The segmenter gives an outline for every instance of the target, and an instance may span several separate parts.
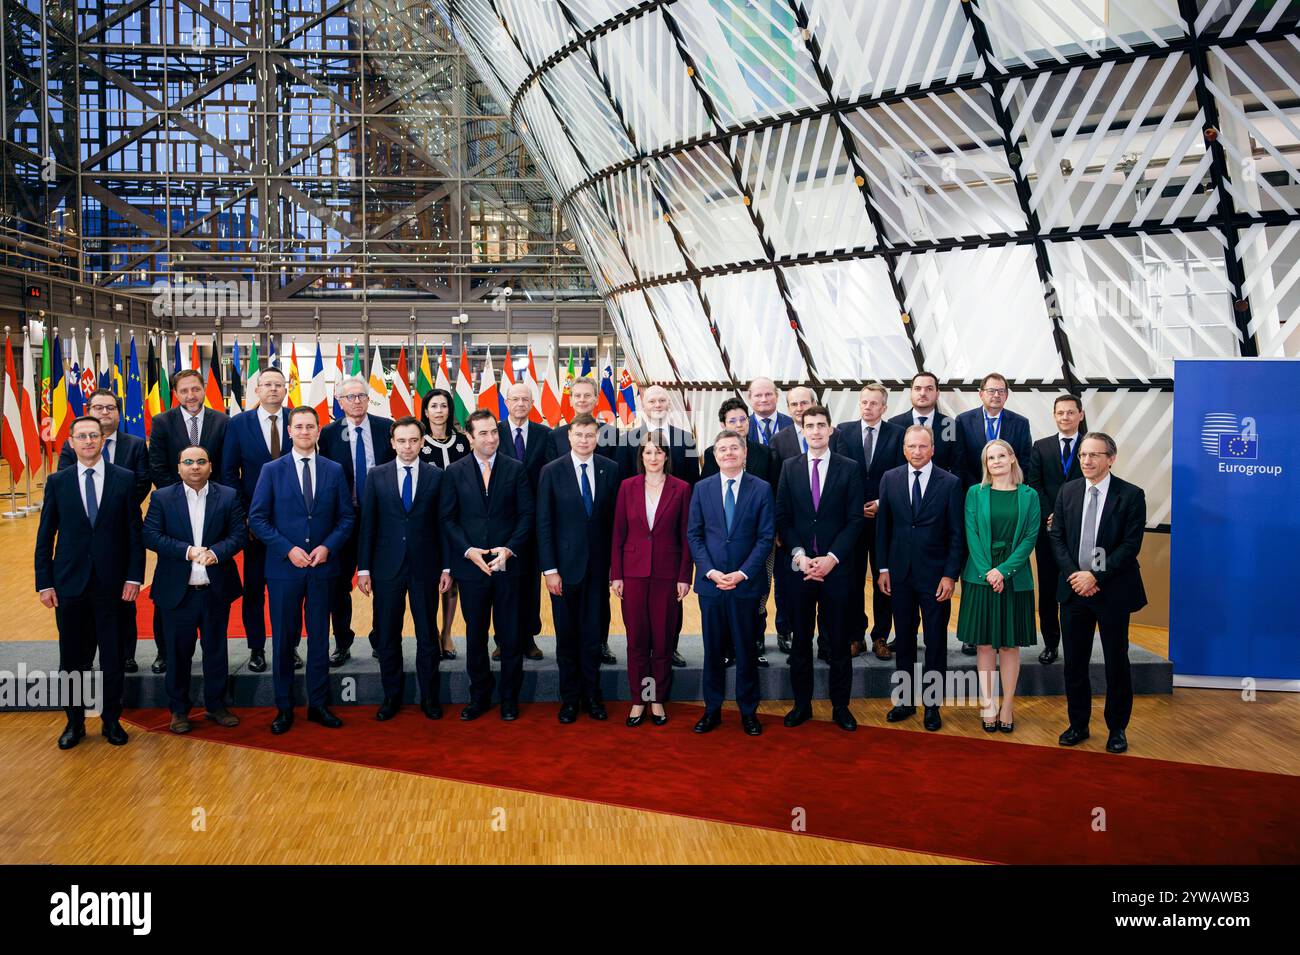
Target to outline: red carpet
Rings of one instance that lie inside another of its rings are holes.
[[[155,636],[153,622],[154,607],[150,597],[151,587],[142,587],[136,602],[138,640],[152,640]],[[228,625],[228,639],[243,639],[247,636],[242,619],[242,597],[232,602]],[[270,632],[269,603],[263,606],[266,625],[266,632],[269,638]],[[241,552],[235,558],[242,580],[243,570],[243,556]]]
[[[524,705],[519,722],[504,724],[494,711],[470,724],[460,723],[455,705],[440,722],[427,721],[413,705],[391,722],[375,722],[375,707],[338,707],[345,728],[331,731],[305,721],[302,707],[292,732],[276,738],[268,732],[273,709],[240,710],[241,726],[226,731],[200,719],[189,738],[730,823],[791,832],[792,812],[802,806],[810,835],[998,863],[1029,864],[1079,863],[1174,864],[1294,863],[1300,856],[1300,778],[1296,777],[980,739],[863,727],[851,735],[822,720],[788,731],[776,717],[764,717],[764,736],[744,737],[735,711],[726,711],[722,727],[701,738],[690,731],[702,708],[673,703],[668,726],[624,727],[627,705],[616,703],[604,725],[584,716],[571,726],[557,724],[558,704]],[[168,733],[165,711],[137,710],[126,714],[132,722],[156,732]],[[1093,831],[1097,808],[1104,810],[1106,831]]]

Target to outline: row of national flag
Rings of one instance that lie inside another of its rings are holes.
[[[64,342],[56,330],[43,336],[39,364],[33,354],[31,329],[23,339],[21,376],[9,335],[4,345],[3,414],[0,453],[8,463],[15,480],[59,453],[74,419],[84,413],[91,393],[98,387],[111,389],[121,401],[123,430],[147,439],[153,417],[177,404],[170,392],[170,378],[183,369],[196,369],[205,378],[205,405],[233,414],[257,407],[257,379],[262,369],[274,365],[286,374],[289,407],[306,404],[315,408],[323,423],[343,416],[333,390],[346,377],[363,377],[370,387],[370,412],[391,417],[422,416],[422,398],[435,387],[451,394],[455,418],[463,424],[473,410],[482,407],[505,419],[507,390],[516,383],[526,384],[533,396],[532,420],[556,426],[574,417],[569,390],[580,377],[597,381],[597,418],[630,427],[637,409],[637,386],[625,365],[616,372],[608,352],[598,372],[585,352],[577,360],[571,348],[562,378],[553,349],[544,374],[539,376],[531,347],[524,367],[517,369],[507,348],[498,374],[490,346],[476,378],[467,350],[462,346],[454,384],[445,344],[433,364],[426,344],[412,376],[404,347],[393,369],[385,369],[378,345],[366,370],[361,345],[354,343],[345,369],[345,347],[339,342],[329,371],[317,340],[309,376],[300,373],[296,342],[290,341],[288,354],[277,353],[273,338],[263,359],[255,338],[246,349],[237,339],[230,347],[229,374],[223,374],[221,352],[214,335],[205,366],[197,338],[191,334],[188,350],[182,347],[180,334],[172,338],[169,362],[167,336],[149,335],[143,365],[132,332],[124,352],[121,340],[114,341],[112,358],[102,331],[95,358],[88,329],[80,355],[75,336]]]

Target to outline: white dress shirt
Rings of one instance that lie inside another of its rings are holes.
[[[207,406],[201,405],[198,411],[192,415],[182,407],[182,419],[185,432],[188,438],[190,431],[190,423],[192,419],[195,424],[195,433],[201,440],[204,414]]]
[[[206,503],[209,488],[206,482],[201,489],[196,491],[186,484],[182,484],[186,498],[192,534],[193,545],[187,553],[187,558],[192,554],[203,550],[203,538]],[[205,565],[192,559],[189,582],[191,586],[205,585],[210,582]]]
[[[918,425],[922,425],[920,418],[925,416],[926,420],[923,426],[928,427],[935,431],[935,422],[939,414],[937,406],[926,412],[921,412],[914,408],[912,410],[912,416],[913,424]]]
[[[105,437],[103,447],[101,453],[103,460],[110,464],[114,462],[113,450],[116,444],[117,434],[115,432]]]
[[[882,425],[880,419],[873,423],[861,420],[860,425],[859,445],[865,449],[867,432],[868,428],[872,429],[872,460],[874,460],[874,458],[880,438]],[[867,459],[865,463],[869,467],[873,461]]]
[[[526,450],[528,442],[529,421],[525,420],[522,424],[517,424],[511,419],[507,418],[507,422],[509,431],[509,440],[512,447],[517,433]]]
[[[820,461],[819,476],[820,488],[825,489],[830,462],[831,454],[829,446],[819,455],[815,455],[809,452],[807,466],[810,490],[812,486],[813,462]],[[801,547],[791,551],[792,558],[796,560],[807,552]],[[826,555],[835,558],[838,564],[839,557],[828,551]]]
[[[758,426],[754,440],[765,445],[768,443],[764,436],[764,425],[770,423],[770,431],[774,438],[778,431],[778,421],[775,411],[771,416],[765,417],[755,414],[755,418]]]
[[[271,447],[271,415],[268,411],[260,406],[256,410],[261,432],[269,454]],[[289,443],[285,440],[283,423],[285,411],[282,407],[274,416],[281,429],[281,452],[283,453]]]
[[[79,461],[77,470],[78,484],[84,512],[88,513],[85,480],[87,470],[94,472],[95,476],[93,480],[96,508],[101,503],[103,493],[106,470],[105,460],[101,454],[93,466],[88,468]]]
[[[312,482],[313,500],[319,494],[320,488],[318,480],[316,454],[304,455],[294,449],[293,455],[296,475],[301,491],[302,487],[302,461],[308,461]]]
[[[1070,434],[1062,434],[1058,432],[1057,438],[1058,448],[1058,457],[1064,462],[1066,456],[1064,443],[1067,439],[1071,442],[1070,453],[1077,456],[1077,452],[1079,440],[1079,434],[1077,430]]]
[[[1094,486],[1098,489],[1099,493],[1097,497],[1097,509],[1094,527],[1094,543],[1098,538],[1100,523],[1112,475],[1108,472],[1105,478],[1095,484],[1085,478],[1085,485],[1080,522],[1081,539],[1082,541],[1083,520],[1086,516],[1088,507],[1089,489]]]
[[[581,493],[583,465],[588,465],[586,470],[593,503],[596,496],[596,478],[594,462],[595,453],[584,460],[579,458],[576,452],[570,452],[577,484]]]
[[[663,492],[663,488],[661,485],[659,496],[652,496],[650,492],[650,486],[646,483],[645,490],[645,502],[647,525],[653,530],[655,516],[659,502]]]

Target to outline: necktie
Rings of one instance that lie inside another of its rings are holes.
[[[1095,570],[1094,566],[1097,514],[1099,495],[1099,489],[1093,485],[1088,488],[1089,496],[1083,520],[1078,563],[1081,570]]]
[[[814,458],[812,462],[813,468],[811,483],[811,489],[814,512],[819,510],[821,494],[821,480],[819,468],[822,458]],[[817,541],[815,534],[812,541],[812,548],[814,552],[818,554]]]
[[[583,503],[588,517],[590,517],[594,508],[594,502],[591,485],[587,473],[588,464],[584,463],[580,465],[581,471],[581,491]]]
[[[413,499],[413,487],[412,466],[404,466],[405,474],[402,486],[402,501],[405,511],[409,513],[412,507]]]
[[[923,427],[927,425],[928,416],[918,416],[918,424]]]
[[[103,456],[107,463],[112,463],[113,461],[112,451],[113,445],[113,439],[110,438],[105,441]]]
[[[355,453],[354,464],[354,503],[363,500],[362,496],[366,477],[366,459],[364,439],[361,426],[356,426],[354,430],[354,449]]]
[[[91,469],[85,470],[85,482],[86,510],[88,519],[92,527],[96,524],[98,509],[98,504],[96,496],[94,480],[95,472]]]
[[[864,459],[865,465],[869,468],[871,464],[874,450],[874,426],[867,426],[866,433],[864,439]]]
[[[914,470],[914,483],[912,489],[911,503],[914,516],[920,513],[922,505],[921,476],[923,471],[919,470]]]
[[[485,494],[487,491],[490,484],[492,467],[490,462],[485,462],[482,464],[481,471],[482,478]]]
[[[517,459],[523,462],[525,455],[525,446],[522,434],[522,427],[516,427],[514,438],[514,446]]]
[[[279,414],[269,417],[270,429],[270,455],[272,459],[278,458],[281,453],[281,440],[279,418]]]
[[[734,491],[735,479],[729,479],[727,482],[727,488],[724,500],[724,514],[727,531],[731,532],[736,504],[736,499]]]
[[[310,466],[310,459],[303,459],[302,464],[303,469],[302,478],[302,489],[305,508],[309,514],[312,512],[314,504],[314,495],[311,471]]]
[[[770,445],[772,434],[771,418],[765,418],[763,421],[763,443],[766,445]]]
[[[188,421],[188,426],[189,438],[191,445],[197,445],[199,441],[198,425],[196,416],[189,416]]]
[[[1000,417],[996,418],[990,418],[985,415],[986,425],[986,440],[990,441],[998,438],[1000,427]]]
[[[1071,445],[1074,439],[1068,438],[1064,438],[1063,443],[1061,457],[1063,472],[1068,471]]]

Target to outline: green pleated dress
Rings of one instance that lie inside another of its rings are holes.
[[[996,648],[1036,645],[1036,628],[1034,590],[1013,591],[1008,578],[1001,594],[996,593],[990,584],[963,580],[957,636],[961,642],[977,645],[989,645]],[[995,567],[1011,553],[1018,515],[1017,492],[991,489],[990,506],[991,556]]]

